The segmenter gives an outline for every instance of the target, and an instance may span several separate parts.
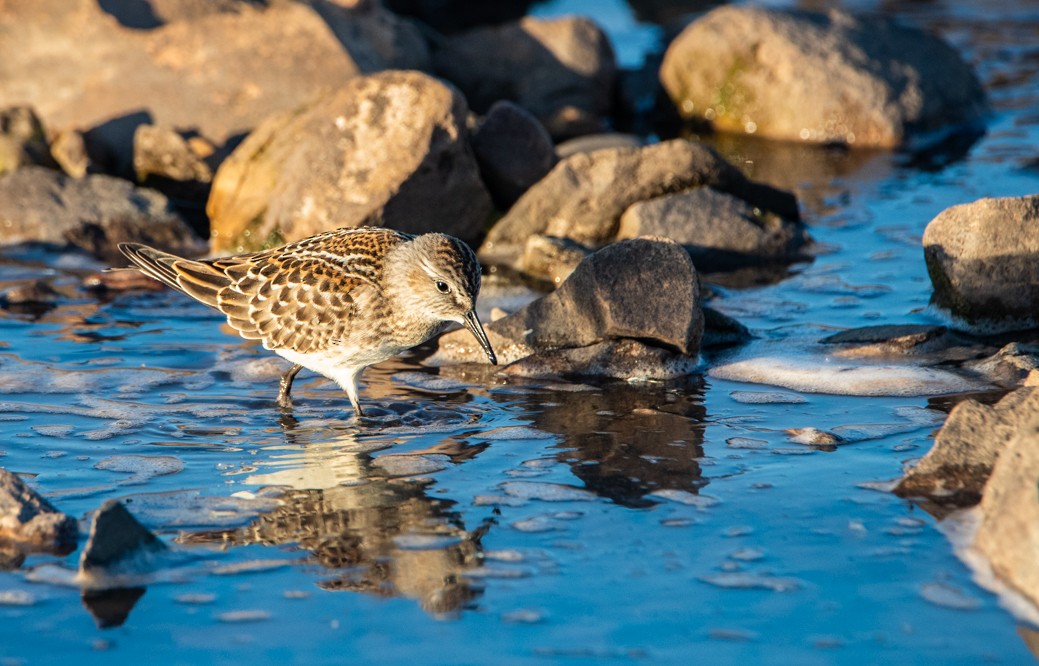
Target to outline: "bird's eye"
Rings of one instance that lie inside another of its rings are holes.
[[[449,285],[443,281],[436,281],[436,288],[442,293],[449,293],[450,289]]]

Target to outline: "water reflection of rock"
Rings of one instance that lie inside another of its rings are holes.
[[[318,584],[324,589],[359,591],[386,597],[399,596],[417,600],[428,613],[442,614],[460,611],[481,591],[464,578],[466,571],[479,565],[482,537],[489,525],[467,530],[452,500],[427,497],[427,483],[417,477],[392,478],[393,471],[376,463],[367,446],[349,434],[331,442],[307,442],[308,433],[294,429],[288,422],[289,453],[281,457],[286,466],[270,473],[251,475],[246,482],[287,487],[280,508],[239,529],[189,535],[185,540],[235,545],[256,544],[272,545],[293,544],[312,553],[313,561],[335,572]],[[416,461],[426,460],[424,453],[461,459],[473,454],[472,449],[438,447],[436,451],[415,452]]]
[[[587,489],[624,506],[647,507],[657,503],[649,494],[665,490],[679,490],[696,493],[709,482],[703,478],[701,464],[706,414],[703,402],[703,378],[698,376],[689,378],[682,383],[608,384],[589,390],[561,390],[528,392],[530,417],[537,428],[563,436],[557,457],[571,466],[573,473],[584,482]]]

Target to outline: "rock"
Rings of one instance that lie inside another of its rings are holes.
[[[980,506],[981,520],[973,539],[973,549],[987,558],[994,574],[1035,605],[1039,605],[1039,570],[1036,566],[1036,554],[1039,550],[1039,504],[1036,493],[1036,481],[1039,477],[1039,453],[1035,444],[1039,439],[1039,417],[1033,409],[1019,424],[999,455],[984,489]]]
[[[586,153],[609,148],[638,148],[645,145],[645,141],[639,135],[616,133],[601,133],[597,134],[590,134],[569,139],[560,143],[556,147],[556,154],[562,160],[577,153]]]
[[[509,101],[499,101],[494,104],[471,138],[471,144],[484,181],[499,208],[506,210],[526,191],[549,172],[557,160],[552,140],[545,128],[527,111]]]
[[[1023,426],[1039,416],[1039,389],[1023,388],[1008,394],[995,405],[987,406],[970,399],[961,402],[951,411],[945,424],[935,438],[934,446],[898,483],[893,492],[902,497],[926,497],[939,504],[958,506],[969,506],[977,503],[995,465],[1008,443]],[[1035,476],[1031,481],[1033,497],[1035,492]]]
[[[768,262],[792,261],[805,256],[800,252],[810,240],[804,227],[799,221],[791,221],[757,208],[734,196],[706,186],[634,203],[620,217],[617,239],[633,238],[641,236],[663,236],[681,243],[690,254],[699,272],[725,271]]]
[[[141,125],[136,130],[134,136],[133,168],[138,184],[159,191],[168,197],[185,219],[191,222],[194,229],[208,234],[209,222],[203,212],[210,193],[213,174],[209,166],[194,150],[191,144],[182,136],[170,128],[150,125]]]
[[[36,317],[53,309],[60,295],[49,283],[43,280],[30,280],[16,284],[0,293],[0,308],[16,313]]]
[[[383,0],[383,4],[396,14],[415,18],[444,34],[454,33],[486,25],[496,25],[517,20],[524,16],[535,0],[496,0],[492,2],[475,3],[470,0]]]
[[[460,87],[476,112],[485,112],[498,100],[509,100],[528,110],[546,126],[555,138],[566,138],[591,131],[601,131],[602,123],[611,113],[616,64],[608,38],[596,24],[584,17],[565,17],[551,20],[527,17],[518,22],[500,26],[476,29],[450,38],[433,52],[433,62],[436,73]]]
[[[13,171],[25,165],[37,165],[53,168],[57,166],[51,156],[43,124],[30,106],[16,106],[0,110],[0,174]]]
[[[808,446],[822,448],[830,448],[845,443],[845,439],[839,435],[831,432],[812,427],[798,428],[788,429],[784,432],[789,436],[790,441]]]
[[[492,208],[467,141],[465,101],[457,91],[426,75],[416,72],[395,71],[356,78],[290,113],[275,115],[255,130],[218,169],[207,208],[212,224],[211,244],[214,252],[249,251],[298,239],[329,229],[375,224],[414,233],[441,231],[472,242],[482,231]]]
[[[920,324],[906,324],[904,325],[879,325],[854,328],[830,335],[820,340],[820,344],[847,345],[863,346],[882,349],[888,352],[906,352],[946,335],[949,330],[943,326]]]
[[[73,129],[65,129],[58,132],[51,144],[50,148],[51,154],[55,161],[66,174],[75,178],[83,178],[91,167],[91,163],[83,135],[80,131]]]
[[[703,339],[701,344],[703,348],[718,348],[742,344],[751,340],[753,336],[747,327],[733,318],[713,308],[704,306],[703,308],[705,330]]]
[[[964,367],[981,375],[988,381],[1006,387],[1014,387],[1023,385],[1031,374],[1039,369],[1039,346],[1014,342],[1006,345],[990,357],[965,363]]]
[[[666,380],[693,374],[698,369],[698,359],[631,339],[625,339],[605,341],[582,347],[555,349],[534,354],[521,359],[504,368],[503,374],[514,377],[535,378],[546,378],[566,376],[588,376],[636,382],[652,380]]]
[[[21,549],[69,552],[75,547],[78,534],[77,524],[74,519],[56,510],[48,501],[27,485],[16,475],[0,467],[0,540],[15,544]]]
[[[592,374],[606,367],[606,376],[616,376],[625,369],[638,372],[639,378],[672,376],[678,367],[689,370],[693,365],[677,358],[694,359],[699,352],[703,329],[698,276],[688,256],[679,245],[665,239],[635,239],[611,245],[586,258],[557,290],[486,326],[486,332],[503,366],[537,354],[513,373]],[[482,362],[475,344],[464,337],[465,330],[442,335],[430,363]],[[665,354],[643,349],[637,345],[606,345],[580,351],[573,350],[623,340],[635,340],[669,352]],[[610,354],[619,354],[614,365],[607,362]]]
[[[1039,221],[1039,195],[1011,198],[985,199],[945,209],[926,226],[923,238],[925,260],[934,289],[932,303],[947,310],[973,327],[990,330],[1018,330],[1039,326],[1039,234],[1034,233]]]
[[[142,123],[193,129],[219,144],[249,131],[270,114],[291,109],[321,90],[338,87],[357,74],[395,67],[429,69],[429,51],[416,28],[370,2],[357,2],[353,8],[331,2],[262,2],[221,0],[218,4],[148,0],[153,20],[145,31],[120,25],[99,4],[118,16],[127,7],[141,7],[145,0],[42,0],[6,3],[0,15],[0,39],[5,57],[0,61],[0,97],[35,106],[48,128],[85,128],[95,145],[110,154],[113,169],[130,176],[133,129]]]
[[[131,183],[109,176],[91,175],[81,179],[74,179],[59,172],[39,167],[26,167],[0,178],[0,244],[9,245],[27,242],[39,242],[63,245],[71,244],[106,260],[123,260],[115,245],[121,242],[140,242],[161,247],[179,254],[197,255],[204,251],[204,245],[170,208],[165,197],[155,191],[134,187]]]
[[[888,19],[860,17],[834,10],[824,14],[797,11],[727,6],[713,10],[687,27],[668,47],[659,73],[662,85],[682,117],[705,123],[717,131],[754,134],[767,138],[821,143],[840,142],[855,146],[895,147],[935,138],[940,132],[979,124],[988,109],[983,89],[970,67],[943,40],[912,28],[899,26]]]
[[[153,534],[133,517],[123,504],[115,500],[107,500],[94,515],[88,540],[80,559],[79,567],[81,575],[99,579],[114,575],[147,573],[151,569],[150,562],[155,555],[167,551],[167,547]]]
[[[490,231],[479,253],[480,259],[489,264],[513,264],[523,251],[527,240],[532,234],[545,234],[574,240],[580,243],[596,246],[613,240],[617,232],[621,216],[628,207],[638,202],[667,194],[704,186],[739,197],[753,206],[791,220],[799,219],[796,200],[791,194],[749,181],[734,167],[712,150],[700,144],[682,140],[674,140],[641,148],[618,148],[575,154],[562,161],[543,179],[531,188]]]
[[[562,283],[592,251],[586,247],[569,239],[536,234],[528,237],[523,254],[518,260],[516,267],[527,275],[557,284]]]

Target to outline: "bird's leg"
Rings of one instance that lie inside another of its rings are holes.
[[[363,417],[364,413],[359,403],[357,385],[357,380],[364,368],[363,367],[355,369],[347,378],[347,381],[343,382],[342,386],[347,393],[355,412],[355,417]]]
[[[295,364],[281,377],[280,384],[280,388],[277,400],[278,405],[284,408],[289,408],[293,405],[290,396],[291,388],[295,377],[302,368],[301,364]]]

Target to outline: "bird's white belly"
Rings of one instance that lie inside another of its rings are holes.
[[[347,345],[341,345],[315,352],[301,353],[286,349],[276,349],[275,352],[287,360],[333,380],[345,389],[364,368],[397,355],[403,350],[384,346],[363,348]]]

